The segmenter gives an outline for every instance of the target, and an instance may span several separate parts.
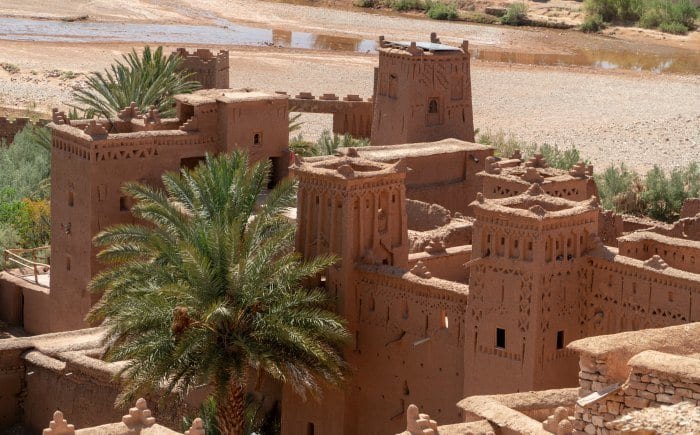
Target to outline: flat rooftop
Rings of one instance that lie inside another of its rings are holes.
[[[463,141],[456,139],[444,139],[444,140],[433,142],[415,143],[395,145],[375,146],[362,147],[356,148],[358,155],[369,160],[386,162],[393,161],[403,158],[422,157],[443,154],[477,151],[491,150],[491,147],[480,144]],[[340,148],[339,151],[345,153],[348,148]]]
[[[181,94],[174,97],[177,101],[195,106],[203,104],[209,104],[215,102],[227,103],[257,101],[278,100],[285,100],[289,98],[287,95],[251,90],[252,91],[242,90],[220,89],[207,89],[197,91],[191,94]]]

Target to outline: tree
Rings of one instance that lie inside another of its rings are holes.
[[[92,291],[105,291],[88,315],[89,322],[106,324],[107,359],[128,361],[122,372],[124,379],[120,402],[128,402],[139,394],[164,388],[168,391],[182,393],[205,382],[214,386],[217,424],[223,434],[243,434],[245,398],[248,375],[264,373],[291,386],[302,395],[318,391],[320,378],[326,383],[340,384],[347,370],[340,349],[349,339],[342,318],[330,311],[326,293],[319,289],[306,289],[304,284],[330,266],[335,259],[326,256],[303,262],[294,250],[295,225],[282,214],[295,198],[295,184],[287,179],[263,196],[270,168],[268,163],[250,164],[246,153],[236,152],[231,155],[209,157],[191,172],[167,173],[161,176],[165,191],[134,182],[125,184],[124,192],[137,200],[131,212],[149,225],[120,225],[109,228],[95,237],[96,245],[103,247],[97,258],[112,266],[96,276],[91,283]]]
[[[91,118],[96,114],[107,118],[112,117],[119,111],[135,102],[141,111],[145,112],[152,106],[158,109],[162,116],[173,116],[175,104],[173,95],[192,92],[202,87],[198,82],[190,80],[194,74],[180,69],[182,58],[174,54],[167,56],[163,54],[163,47],[158,47],[154,52],[147,45],[140,57],[135,50],[122,56],[122,61],[117,61],[102,73],[94,72],[87,76],[87,87],[76,89],[72,94],[84,113],[84,117]]]

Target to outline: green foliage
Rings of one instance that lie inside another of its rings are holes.
[[[102,249],[97,258],[109,266],[92,280],[91,290],[105,293],[87,317],[94,324],[103,322],[107,328],[108,360],[127,361],[121,373],[124,379],[120,402],[130,402],[135,395],[148,391],[185,392],[197,385],[208,383],[214,387],[218,415],[226,408],[244,409],[237,391],[245,390],[247,376],[251,371],[266,375],[290,386],[299,393],[319,391],[319,382],[334,384],[342,382],[346,368],[340,349],[348,340],[343,318],[331,312],[327,291],[304,287],[334,263],[335,259],[325,255],[305,262],[294,249],[296,227],[283,213],[296,201],[296,186],[292,180],[284,180],[267,192],[270,162],[251,163],[246,152],[237,151],[230,155],[207,156],[205,162],[191,171],[163,174],[162,181],[165,191],[134,182],[127,183],[122,190],[136,201],[131,211],[143,225],[131,224],[114,226],[98,234],[94,241]],[[243,417],[228,415],[229,420]]]
[[[502,24],[517,26],[525,24],[527,18],[527,14],[528,8],[527,4],[523,2],[516,2],[509,5],[507,9],[505,14],[500,19]]]
[[[10,74],[15,74],[20,72],[20,68],[17,65],[9,63],[4,62],[0,63],[0,68],[1,68]]]
[[[604,21],[600,15],[594,14],[596,15],[587,16],[584,20],[580,27],[580,30],[587,33],[594,33],[599,31],[605,28]]]
[[[134,101],[143,113],[151,107],[157,108],[163,117],[174,116],[174,95],[193,92],[201,87],[199,83],[191,80],[192,74],[178,69],[182,61],[181,56],[173,55],[167,56],[163,54],[163,47],[158,47],[154,52],[147,45],[140,56],[134,49],[131,53],[122,56],[122,61],[117,60],[105,73],[98,72],[90,73],[87,77],[86,87],[74,90],[73,96],[88,118],[97,115],[111,117]]]
[[[663,169],[656,166],[643,177],[636,173],[627,169],[624,165],[610,167],[595,177],[603,208],[640,216],[648,216],[654,219],[666,222],[673,222],[679,218],[684,199],[700,196],[700,168],[697,163],[693,163],[686,167],[673,169],[668,175]]]
[[[683,35],[688,33],[689,29],[683,24],[676,22],[664,22],[659,25],[659,30],[666,33]]]
[[[579,150],[574,147],[566,149],[561,149],[556,145],[553,146],[545,143],[538,147],[538,152],[542,154],[550,167],[567,170],[572,168],[577,163],[584,160],[580,154]]]
[[[494,153],[496,157],[509,158],[514,154],[516,150],[519,150],[524,158],[527,158],[535,154],[537,146],[533,144],[529,144],[519,141],[511,134],[506,135],[502,130],[497,133],[488,132],[478,134],[477,138],[477,142],[494,148]]]
[[[470,22],[485,24],[496,24],[500,22],[498,18],[492,15],[487,14],[479,12],[470,11],[468,12],[463,12],[460,16],[461,19],[465,21]]]
[[[359,7],[368,8],[372,8],[376,6],[378,1],[374,0],[355,0],[354,5]]]
[[[272,435],[279,435],[281,432],[281,425],[279,409],[276,402],[270,410],[266,412],[264,408],[264,395],[261,400],[257,400],[254,394],[246,394],[244,415],[245,419],[245,434]],[[220,435],[221,431],[218,426],[216,418],[216,400],[213,396],[209,396],[204,401],[200,407],[197,416],[202,419],[206,435]],[[194,418],[190,417],[183,417],[182,428],[183,432],[189,429],[192,425]]]
[[[440,1],[426,0],[427,12],[428,17],[432,19],[439,20],[454,20],[458,18],[457,7],[452,3],[447,3]]]
[[[655,28],[668,33],[686,33],[690,29],[695,28],[695,22],[700,13],[698,7],[690,0],[585,0],[584,7],[587,17],[585,23],[598,17],[604,22],[619,22],[627,24],[635,24],[647,28]]]
[[[421,10],[426,10],[426,4],[421,0],[392,0],[390,4],[391,8],[398,11]]]
[[[667,222],[673,222],[679,218],[682,205],[685,199],[700,196],[700,168],[697,163],[693,163],[686,167],[673,169],[668,175],[662,169],[657,166],[647,173],[641,198],[646,207],[646,214],[655,219]]]
[[[345,147],[363,147],[369,145],[369,139],[364,139],[354,138],[348,134],[343,135],[333,134],[328,130],[324,130],[318,140],[314,143],[303,139],[302,135],[300,134],[290,140],[289,148],[295,155],[303,157],[326,155],[331,155],[335,154],[338,148]]]
[[[0,191],[11,192],[10,196],[5,196],[5,201],[18,201],[24,198],[36,196],[38,188],[49,175],[50,171],[50,131],[44,127],[36,127],[28,126],[15,136],[13,143],[8,146],[0,146]],[[48,146],[46,138],[48,138]]]
[[[20,237],[17,233],[15,229],[9,224],[5,223],[0,223],[0,270],[6,269],[5,268],[10,265],[6,265],[4,261],[4,257],[1,253],[8,249],[16,248],[20,245],[21,241]]]

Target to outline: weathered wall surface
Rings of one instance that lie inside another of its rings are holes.
[[[357,95],[348,95],[341,100],[336,94],[324,94],[317,98],[311,92],[302,92],[289,100],[290,111],[304,113],[328,113],[333,115],[333,133],[341,135],[348,134],[356,138],[370,138],[371,130],[373,107],[373,103],[369,100],[364,100]],[[282,92],[277,92],[283,94],[287,94]]]
[[[0,117],[0,143],[4,142],[8,145],[12,143],[16,134],[20,132],[23,128],[32,122],[27,118],[15,118],[14,120],[10,120],[5,117]]]
[[[0,340],[0,428],[6,428],[22,421],[25,384],[25,365],[22,357],[22,353],[31,346],[30,341],[18,339],[19,340]]]

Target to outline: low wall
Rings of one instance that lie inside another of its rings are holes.
[[[333,114],[333,133],[341,135],[348,134],[356,138],[369,138],[371,134],[371,129],[373,113],[373,104],[370,99],[365,100],[356,95],[348,95],[342,99],[334,94],[324,94],[317,98],[309,92],[302,92],[294,97],[290,97],[289,102],[290,111],[305,113],[324,113]],[[286,91],[277,93],[286,95]]]
[[[0,320],[11,325],[21,326],[29,335],[36,335],[50,332],[50,316],[47,314],[51,312],[49,289],[32,283],[7,272],[0,272]]]
[[[606,424],[623,415],[639,409],[687,401],[697,405],[700,395],[700,360],[678,354],[690,354],[700,351],[700,323],[593,337],[572,342],[568,347],[580,353],[579,392],[580,399],[575,409],[573,426],[576,430],[601,434],[607,433]],[[592,393],[598,393],[597,397],[587,400]]]
[[[469,275],[468,269],[463,265],[471,259],[471,245],[460,246],[447,248],[445,250],[436,252],[422,252],[409,255],[408,269],[412,268],[418,261],[422,262],[430,273],[436,278],[468,284]]]
[[[0,429],[7,428],[22,421],[25,384],[25,365],[21,354],[32,346],[31,342],[26,339],[6,339],[0,341]]]

